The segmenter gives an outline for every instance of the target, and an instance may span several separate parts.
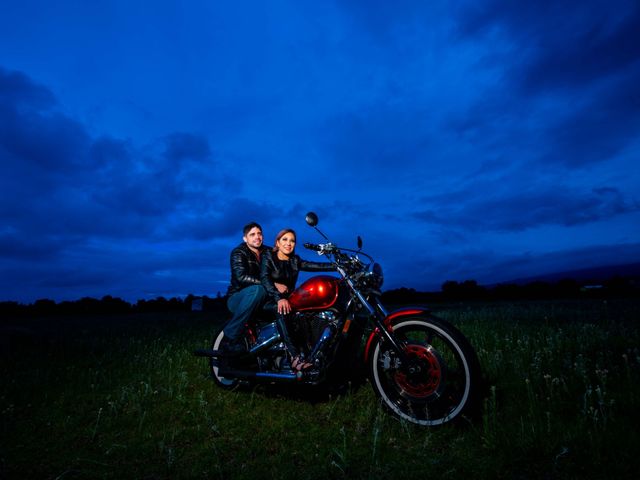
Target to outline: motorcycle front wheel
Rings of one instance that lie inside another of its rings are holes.
[[[379,336],[369,356],[370,379],[375,392],[386,409],[399,418],[421,426],[436,426],[461,418],[476,411],[480,379],[480,367],[474,350],[462,333],[446,321],[431,315],[427,317],[408,317],[400,319],[393,327],[393,333],[403,347],[407,361],[403,363],[391,346]]]
[[[220,361],[210,357],[210,373],[215,383],[220,387],[226,389],[234,389],[239,383],[238,379],[232,378],[226,378],[220,375],[219,372],[218,362]],[[226,341],[223,330],[220,330],[214,337],[212,345],[212,350],[219,350]]]

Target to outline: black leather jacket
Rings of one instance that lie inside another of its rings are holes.
[[[287,298],[294,289],[299,275],[299,271],[335,271],[336,269],[331,263],[323,262],[311,262],[303,260],[296,254],[291,255],[288,260],[281,260],[277,258],[277,253],[268,248],[262,255],[260,279],[270,298],[275,302],[283,298]],[[280,283],[288,286],[288,292],[283,294],[278,291],[273,283]]]
[[[261,283],[260,278],[260,259],[247,245],[244,241],[232,250],[230,257],[231,277],[231,282],[226,295],[230,295],[252,285],[258,285]],[[268,249],[263,245],[260,249],[261,255]]]

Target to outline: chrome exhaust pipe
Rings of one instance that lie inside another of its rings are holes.
[[[206,357],[218,357],[224,355],[219,350],[205,349],[198,349],[193,352],[194,357],[195,356]]]
[[[261,328],[259,337],[258,338],[258,343],[243,354],[242,353],[229,355],[235,357],[240,356],[253,355],[258,353],[264,349],[266,349],[283,340],[283,338],[277,327],[275,322],[274,322]],[[209,349],[198,349],[193,352],[193,356],[208,357],[221,357],[225,355],[224,351]]]
[[[273,381],[286,382],[298,380],[302,378],[301,372],[284,372],[280,373],[270,372],[258,372],[250,370],[244,370],[219,367],[218,375],[222,377],[244,379],[249,379],[259,381]]]
[[[256,345],[249,350],[249,354],[255,354],[274,345],[282,339],[281,335],[277,332],[269,338]]]

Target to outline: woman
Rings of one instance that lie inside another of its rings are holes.
[[[278,314],[278,323],[286,346],[292,357],[291,365],[295,370],[300,371],[312,366],[312,363],[304,362],[290,340],[284,319],[292,310],[288,297],[295,288],[299,271],[335,271],[333,264],[329,263],[305,261],[295,254],[296,236],[295,231],[291,229],[283,229],[277,234],[272,252],[268,250],[263,253],[261,264],[261,281],[267,293],[268,297],[272,300]]]

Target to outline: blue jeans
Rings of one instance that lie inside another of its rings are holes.
[[[233,315],[231,319],[224,327],[224,334],[231,342],[239,339],[243,333],[244,325],[249,321],[256,311],[260,309],[265,302],[267,296],[266,291],[262,285],[251,285],[231,295],[227,301],[227,306]]]

